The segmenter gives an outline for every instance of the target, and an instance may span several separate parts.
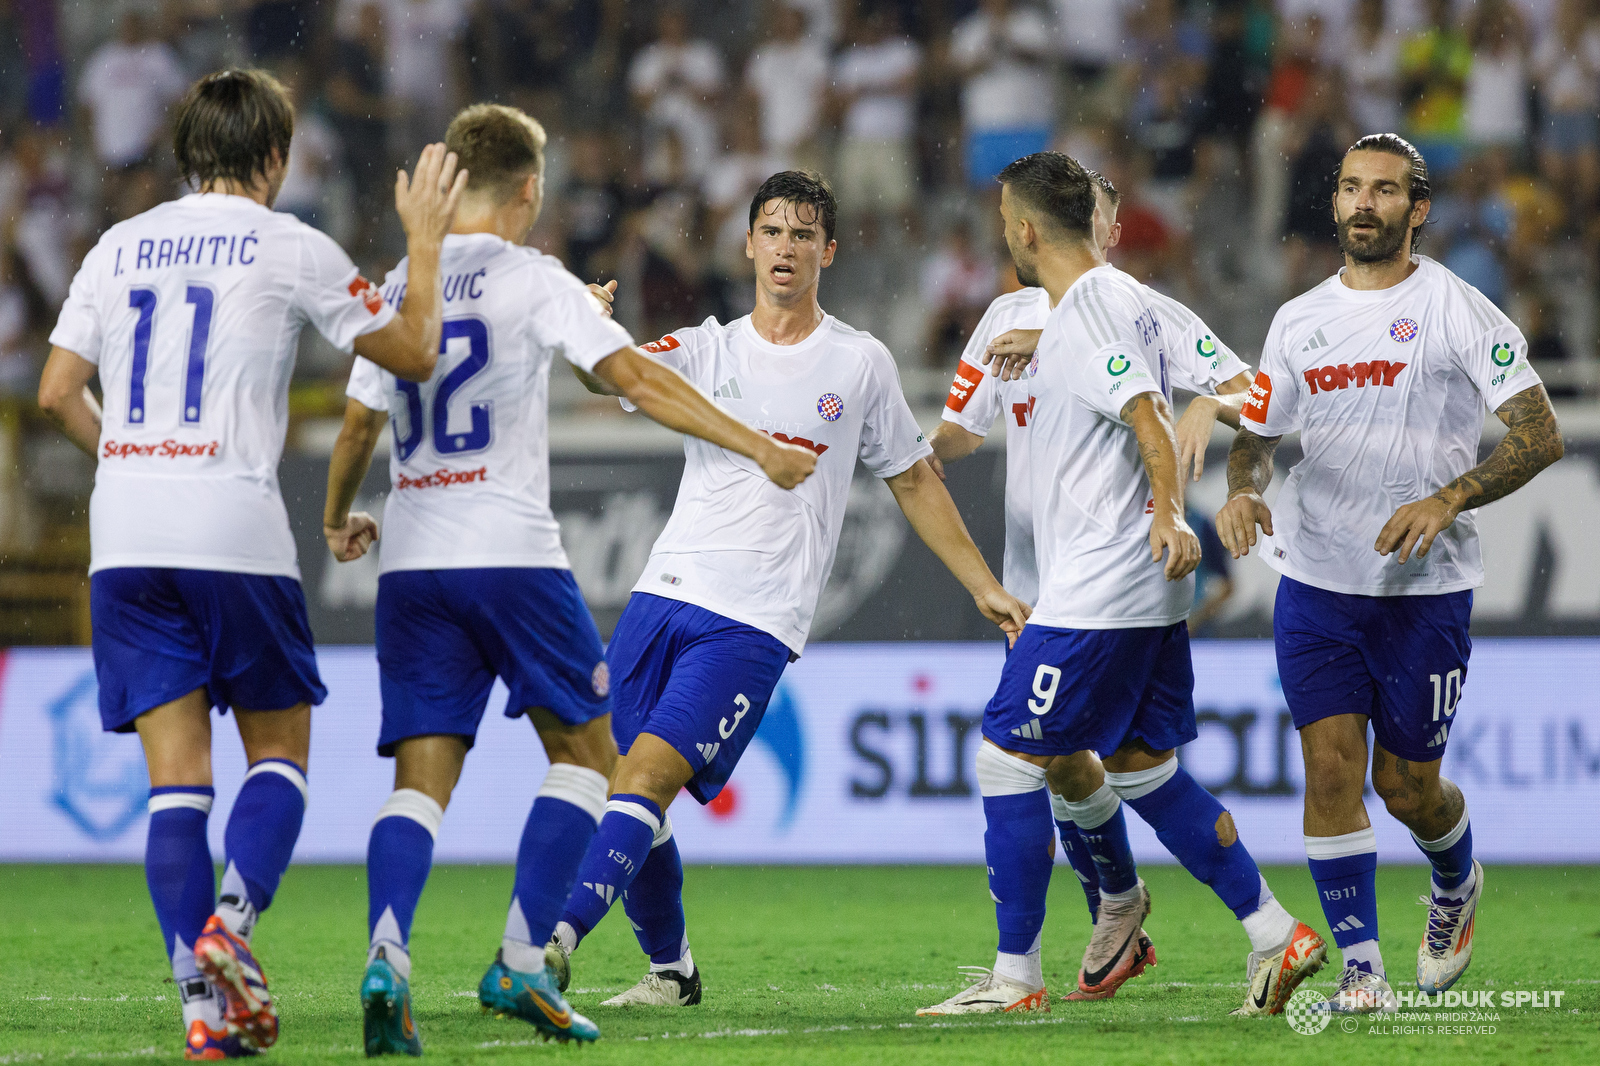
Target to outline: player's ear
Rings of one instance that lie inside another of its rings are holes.
[[[745,252],[747,259],[754,260],[755,256],[753,244],[753,231],[747,228],[746,235],[746,245]]]
[[[1431,199],[1421,199],[1411,206],[1409,222],[1412,227],[1420,226],[1425,222],[1431,207]]]
[[[837,244],[836,240],[830,239],[825,247],[821,260],[821,266],[825,268],[831,265],[837,248]]]

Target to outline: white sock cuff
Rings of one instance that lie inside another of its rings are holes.
[[[374,820],[374,825],[388,817],[400,817],[412,820],[427,830],[432,838],[436,839],[445,812],[436,800],[419,790],[403,787],[392,792],[380,809]]]
[[[569,803],[584,811],[598,824],[604,814],[609,783],[604,775],[595,770],[568,763],[555,763],[550,766],[537,794],[538,797],[548,797]]]
[[[148,800],[148,810],[151,815],[160,811],[185,808],[198,810],[207,814],[211,811],[214,801],[214,796],[208,793],[175,791],[151,795]]]
[[[662,846],[672,838],[673,830],[669,812],[663,812],[661,827],[656,833],[652,841],[652,849]]]
[[[1052,792],[1050,798],[1053,820],[1059,822],[1072,820],[1071,813],[1067,802],[1063,796]]]
[[[1433,841],[1424,841],[1413,832],[1412,835],[1418,846],[1424,850],[1432,852],[1437,852],[1446,850],[1458,843],[1469,827],[1469,813],[1464,804],[1463,812],[1459,821],[1445,836]]]
[[[1085,829],[1092,830],[1102,825],[1115,815],[1121,804],[1121,800],[1108,781],[1088,797],[1079,801],[1063,800],[1071,819],[1081,830]]]
[[[1377,849],[1375,831],[1371,827],[1344,835],[1319,837],[1309,836],[1304,837],[1308,859],[1320,860],[1334,859],[1371,852],[1375,853]]]
[[[308,798],[308,788],[305,776],[294,764],[282,759],[273,758],[260,761],[249,768],[244,778],[245,783],[251,778],[264,773],[275,773],[281,775],[297,788],[304,803]]]
[[[1174,756],[1158,766],[1139,771],[1124,773],[1106,772],[1105,776],[1108,783],[1122,799],[1129,801],[1141,798],[1157,790],[1173,777],[1179,768],[1178,759]]]
[[[991,743],[981,743],[976,758],[976,773],[981,795],[986,797],[1025,794],[1047,787],[1045,769],[1006,753]]]
[[[605,803],[605,813],[620,813],[634,818],[640,821],[650,828],[653,834],[658,833],[662,826],[662,820],[643,805],[631,801],[612,799]]]

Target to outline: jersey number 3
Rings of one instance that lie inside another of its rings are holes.
[[[404,396],[407,426],[403,436],[399,418],[392,419],[396,449],[399,460],[404,463],[418,450],[431,427],[435,451],[441,455],[453,455],[481,450],[490,444],[492,405],[487,402],[471,404],[470,425],[465,431],[450,433],[449,428],[449,404],[453,396],[470,379],[485,369],[490,361],[488,326],[479,318],[463,317],[444,321],[439,354],[445,356],[452,340],[466,340],[468,356],[448,371],[438,383],[432,398],[431,419],[426,418],[420,384],[397,379],[397,389]]]
[[[214,310],[215,294],[209,286],[192,284],[187,287],[186,302],[195,308],[187,355],[182,404],[182,422],[186,425],[199,425],[201,418],[205,363]],[[147,418],[146,385],[149,370],[149,358],[158,300],[157,290],[149,288],[134,288],[129,291],[129,306],[138,312],[133,335],[133,352],[128,412],[128,424],[144,424]]]

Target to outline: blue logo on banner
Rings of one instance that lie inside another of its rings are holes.
[[[788,685],[780,682],[771,699],[753,741],[767,745],[786,778],[787,792],[785,806],[779,820],[779,829],[788,829],[797,810],[804,769],[804,745],[797,706]]]
[[[93,670],[83,672],[48,708],[53,733],[54,785],[52,800],[91,838],[100,842],[115,839],[146,811],[149,787],[145,763],[137,745],[130,746],[127,740],[102,732],[98,711],[98,687]]]

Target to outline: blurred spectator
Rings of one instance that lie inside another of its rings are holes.
[[[1068,114],[1077,124],[1085,121],[1092,111],[1104,110],[1095,99],[1109,74],[1122,55],[1123,29],[1127,0],[1052,0],[1061,55],[1065,60],[1065,69],[1071,89]]]
[[[1529,300],[1522,328],[1529,342],[1529,359],[1536,361],[1569,361],[1572,354],[1560,330],[1554,308],[1548,298],[1542,294],[1536,294]]]
[[[969,185],[988,191],[997,172],[1014,160],[1049,147],[1055,115],[1053,76],[1048,66],[1052,34],[1045,16],[1035,8],[1014,6],[1010,0],[981,0],[978,11],[959,23],[954,30],[952,58],[965,82],[962,94],[966,172]]]
[[[1265,281],[1283,282],[1274,253],[1289,212],[1291,184],[1290,147],[1297,130],[1303,126],[1309,101],[1320,92],[1334,90],[1318,84],[1325,76],[1318,64],[1322,25],[1320,17],[1314,14],[1303,23],[1285,27],[1266,89],[1264,106],[1256,121],[1253,197],[1256,232],[1261,253],[1258,263]]]
[[[10,248],[0,243],[0,396],[26,395],[37,388],[38,372],[28,346],[29,302],[21,281],[19,267]]]
[[[1543,116],[1539,139],[1539,160],[1544,175],[1555,188],[1569,190],[1580,213],[1592,211],[1600,181],[1600,64],[1600,25],[1590,18],[1586,0],[1561,0],[1553,30],[1545,37],[1535,58]],[[1574,227],[1581,225],[1581,219],[1574,219]]]
[[[164,0],[161,6],[163,37],[177,54],[191,82],[210,72],[239,64],[243,57],[237,41],[228,25],[229,0]]]
[[[617,235],[624,209],[623,193],[612,165],[609,146],[603,134],[584,131],[573,138],[569,176],[560,196],[566,227],[566,267],[581,279],[591,282],[601,280],[590,260],[600,251],[610,245]]]
[[[14,246],[28,280],[52,308],[58,307],[65,298],[82,249],[79,245],[80,232],[70,206],[71,187],[68,180],[68,156],[51,132],[30,127],[16,136],[10,161],[0,171],[0,230]]]
[[[1388,24],[1386,0],[1357,0],[1354,34],[1340,50],[1351,118],[1355,124],[1357,136],[1383,132],[1399,132],[1401,127],[1398,77],[1400,53],[1398,36]]]
[[[1428,161],[1430,172],[1448,176],[1461,159],[1465,83],[1473,61],[1470,46],[1453,12],[1452,0],[1428,0],[1428,24],[1404,40],[1400,50],[1401,95],[1408,135]]]
[[[242,0],[245,11],[245,37],[250,55],[256,63],[305,51],[308,11],[313,5],[313,0]]]
[[[1469,21],[1468,38],[1472,51],[1472,61],[1465,85],[1464,132],[1468,143],[1476,150],[1491,148],[1515,149],[1525,142],[1528,133],[1527,108],[1531,82],[1529,69],[1528,40],[1524,21],[1511,0],[1479,0]]]
[[[493,97],[495,88],[503,88],[512,103],[547,123],[561,109],[561,92],[578,57],[591,49],[598,26],[597,5],[573,0],[492,0],[479,6],[487,24],[483,36],[484,54],[475,58],[474,69],[492,67],[484,73],[489,85],[477,87],[478,97]]]
[[[77,93],[99,162],[106,170],[103,188],[105,209],[115,213],[136,170],[156,162],[153,153],[165,126],[167,108],[186,92],[189,82],[172,48],[154,38],[143,10],[128,7],[120,19],[118,35],[93,53],[84,68]]]
[[[798,9],[784,2],[773,6],[773,28],[767,40],[756,48],[746,67],[745,82],[759,102],[761,140],[767,149],[781,156],[790,165],[821,169],[817,140],[827,88],[829,61],[826,49],[817,39],[805,36],[805,15]]]
[[[1285,264],[1286,294],[1301,294],[1333,273],[1342,265],[1331,207],[1335,178],[1347,148],[1357,137],[1344,117],[1341,92],[1331,84],[1312,93],[1284,149],[1289,158],[1290,185],[1286,219]]]
[[[1512,231],[1513,211],[1494,185],[1489,168],[1468,163],[1460,167],[1435,197],[1435,210],[1429,210],[1433,230],[1428,240],[1438,242],[1440,249],[1428,248],[1443,264],[1502,308],[1507,307],[1508,279],[1501,252]]]
[[[1215,12],[1209,51],[1195,51],[1195,44],[1188,45],[1189,53],[1181,62],[1158,65],[1175,84],[1180,100],[1187,100],[1192,86],[1199,82],[1197,128],[1199,139],[1196,161],[1200,180],[1208,187],[1226,172],[1240,173],[1248,169],[1250,157],[1249,140],[1261,102],[1267,74],[1251,36],[1251,11],[1246,0],[1226,0]]]
[[[292,214],[307,224],[322,229],[327,229],[325,201],[328,183],[338,164],[339,154],[338,137],[330,123],[308,104],[309,93],[306,89],[303,67],[292,65],[282,71],[282,78],[295,104],[294,126],[287,169],[274,209]]]
[[[924,263],[920,281],[921,298],[928,312],[927,356],[930,366],[945,366],[956,359],[990,303],[999,291],[1000,275],[994,259],[979,252],[971,223],[959,218],[951,227],[942,244]]]
[[[333,126],[342,144],[342,154],[355,186],[356,231],[352,243],[358,257],[368,251],[376,238],[384,213],[392,208],[392,177],[388,145],[388,122],[392,106],[384,90],[386,34],[379,0],[368,0],[353,9],[349,33],[340,35],[335,41],[333,65],[325,89]]]
[[[674,4],[662,7],[657,18],[657,39],[638,52],[628,71],[628,84],[639,110],[646,116],[654,132],[647,147],[646,174],[656,181],[671,181],[676,170],[688,179],[702,176],[716,153],[717,127],[711,106],[724,81],[722,57],[708,41],[691,38],[687,15],[683,8]],[[679,155],[676,161],[668,158],[673,151]],[[678,148],[667,147],[672,140]]]
[[[1105,173],[1120,193],[1115,217],[1121,228],[1120,240],[1107,256],[1113,264],[1143,282],[1169,292],[1176,288],[1177,275],[1181,270],[1176,253],[1179,243],[1172,229],[1160,212],[1149,204],[1144,196],[1143,179],[1148,167],[1142,158],[1114,156],[1106,166]]]
[[[862,20],[854,41],[836,60],[833,77],[837,102],[842,110],[842,127],[837,166],[841,213],[852,218],[898,212],[908,222],[917,181],[914,170],[915,92],[922,54],[916,43],[899,35],[893,10],[879,5]]]
[[[685,151],[674,130],[668,128],[661,140],[658,174],[647,190],[647,206],[630,219],[634,226],[635,254],[639,256],[640,291],[645,335],[659,337],[677,327],[698,321],[701,311],[700,198],[687,167]]]
[[[712,245],[709,281],[714,313],[725,322],[749,312],[754,304],[750,264],[745,255],[749,205],[758,188],[768,177],[789,166],[785,158],[763,146],[760,127],[752,108],[729,109],[724,122],[724,138],[728,147],[709,168],[703,183],[706,217],[704,231]]]
[[[840,0],[775,0],[778,5],[793,8],[803,13],[805,20],[805,32],[807,37],[829,50],[840,40],[841,23],[839,15]]]
[[[463,57],[458,46],[467,22],[467,0],[383,0],[383,21],[386,32],[385,53],[386,63],[384,86],[391,104],[389,132],[391,152],[401,160],[412,160],[427,143],[442,140],[449,122],[464,101]]]
[[[23,47],[23,28],[15,10],[15,0],[0,0],[0,129],[9,130],[26,115],[29,91],[28,66]]]
[[[1194,108],[1186,101],[1177,75],[1166,71],[1157,71],[1150,88],[1135,101],[1130,116],[1131,139],[1151,161],[1147,193],[1152,204],[1160,209],[1172,227],[1187,229],[1190,212],[1187,193],[1195,167],[1197,133]]]

